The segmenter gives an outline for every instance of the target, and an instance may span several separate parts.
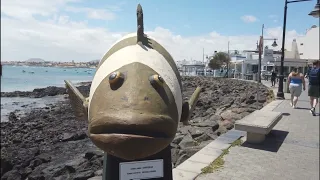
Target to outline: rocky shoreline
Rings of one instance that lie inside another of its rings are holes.
[[[24,117],[17,117],[15,112],[10,113],[9,122],[1,122],[1,179],[6,180],[13,180],[26,179],[30,180],[55,179],[75,179],[80,180],[85,179],[102,174],[103,153],[94,146],[87,136],[87,122],[77,121],[74,116],[68,100],[49,105],[40,109],[33,110]],[[174,167],[180,164],[206,145],[215,139],[220,135],[233,128],[235,121],[240,119],[254,111],[262,108],[271,99],[273,94],[265,86],[250,82],[228,79],[204,77],[183,77],[183,93],[184,97],[190,97],[194,90],[199,85],[203,88],[199,99],[190,121],[190,125],[184,126],[179,123],[179,128],[175,138],[171,144],[172,148],[171,153]],[[66,93],[64,88],[56,87],[49,87],[45,88],[37,89],[31,92],[1,92],[1,97],[31,97],[40,98],[40,97],[61,95]],[[91,83],[86,83],[79,86],[79,90],[84,94],[88,95]]]
[[[1,97],[22,97],[37,98],[41,98],[47,96],[53,96],[67,94],[65,89],[64,87],[48,86],[50,87],[42,88],[37,88],[32,91],[23,91],[5,92],[1,92]],[[88,95],[90,88],[91,82],[83,82],[76,84],[79,90],[80,90],[87,95]]]

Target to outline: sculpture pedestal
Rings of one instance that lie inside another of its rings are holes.
[[[171,147],[169,146],[163,150],[158,153],[146,158],[130,161],[115,157],[111,155],[105,154],[104,158],[103,171],[103,180],[144,180],[142,179],[149,180],[172,180],[172,170],[171,151]],[[142,147],[136,147],[139,148],[144,148]]]

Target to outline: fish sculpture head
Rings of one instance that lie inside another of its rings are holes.
[[[176,133],[181,111],[181,104],[179,108],[174,97],[178,92],[172,92],[172,87],[166,83],[167,77],[162,78],[162,73],[159,73],[148,65],[140,62],[131,62],[114,71],[109,73],[101,82],[96,88],[90,101],[89,116],[89,131],[90,137],[94,144],[105,151],[113,155],[127,159],[136,159],[151,155],[163,149],[170,144]],[[143,58],[139,56],[135,58]],[[130,56],[128,53],[126,56]]]

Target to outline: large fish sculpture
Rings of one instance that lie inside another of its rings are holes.
[[[88,133],[90,138],[95,145],[110,155],[127,160],[134,160],[144,158],[159,152],[169,145],[175,136],[179,121],[187,121],[190,116],[190,112],[191,106],[186,102],[183,103],[181,78],[177,67],[171,55],[157,42],[144,34],[142,9],[139,3],[137,10],[137,16],[138,28],[137,33],[130,34],[117,41],[102,58],[98,66],[92,82],[89,97],[84,97],[70,81],[65,81],[70,101],[76,117],[88,120]]]

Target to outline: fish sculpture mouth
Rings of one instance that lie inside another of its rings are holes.
[[[123,117],[119,117],[116,115],[107,115],[97,119],[92,119],[92,121],[89,125],[89,133],[92,135],[111,135],[115,136],[115,135],[136,137],[141,138],[146,138],[165,139],[170,138],[175,135],[175,131],[177,124],[174,125],[173,119],[168,116],[162,115],[145,115],[147,114],[129,115],[128,114]]]
[[[154,154],[160,151],[169,145],[175,136],[177,129],[177,123],[171,117],[163,115],[155,115],[139,114],[121,113],[121,115],[111,115],[109,114],[92,120],[89,124],[89,137],[95,145],[107,153],[120,158],[128,160],[134,160],[144,158]]]
[[[153,132],[143,131],[125,130],[112,130],[108,131],[104,131],[100,133],[93,133],[93,131],[91,131],[91,134],[94,135],[116,135],[127,136],[143,138],[168,138],[168,137],[165,133],[161,132]]]

